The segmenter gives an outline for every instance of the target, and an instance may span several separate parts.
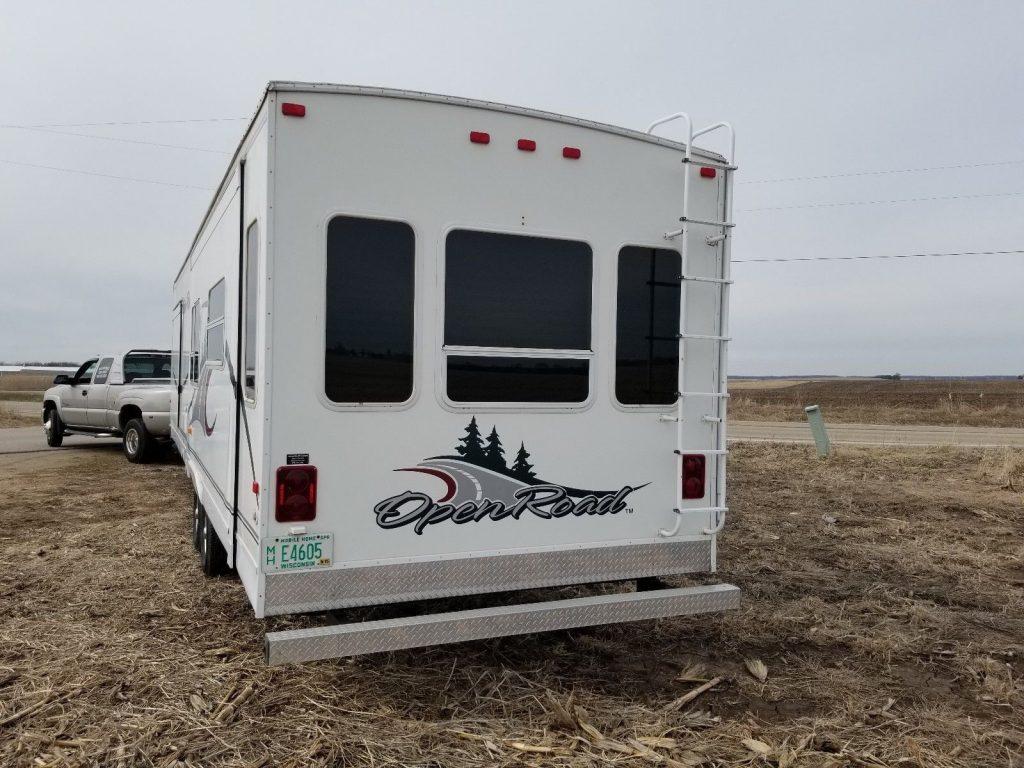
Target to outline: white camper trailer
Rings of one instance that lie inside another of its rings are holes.
[[[720,129],[731,147],[732,130],[726,123],[695,132],[681,112],[639,132],[523,108],[437,95],[363,87],[275,82],[268,86],[174,282],[172,432],[196,491],[194,536],[206,573],[235,568],[258,617],[475,594],[715,571],[717,537],[725,522],[726,357],[732,158],[692,147],[695,137]],[[603,592],[574,598],[268,633],[268,661],[281,663],[537,631],[728,609],[740,601],[736,586],[718,585]],[[654,126],[677,117],[685,127],[682,143],[653,135]]]

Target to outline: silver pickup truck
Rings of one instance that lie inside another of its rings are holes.
[[[66,434],[84,434],[96,436],[122,436],[125,454],[129,461],[138,463],[147,461],[157,443],[169,440],[172,386],[171,377],[171,356],[169,351],[136,349],[120,354],[99,355],[86,361],[73,376],[57,375],[53,386],[44,393],[42,417],[48,446],[60,447]]]

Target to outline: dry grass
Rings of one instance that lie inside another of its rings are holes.
[[[1024,545],[1020,495],[998,475],[1021,465],[1021,454],[940,449],[893,451],[845,448],[823,463],[803,446],[743,445],[734,451],[731,521],[720,545],[721,578],[745,589],[744,607],[735,613],[494,640],[282,668],[265,668],[260,647],[263,631],[290,623],[255,621],[238,581],[201,577],[187,535],[190,489],[178,465],[126,465],[114,447],[54,455],[64,463],[0,473],[4,518],[0,542],[0,764],[138,766],[307,765],[428,766],[529,765],[799,766],[1007,767],[1024,765]],[[683,696],[704,684],[706,690],[686,703]]]
[[[34,412],[31,414],[26,413],[16,407],[0,401],[0,428],[40,425],[40,415]]]
[[[916,424],[1006,427],[1024,427],[1024,382],[1015,380],[907,380],[896,382],[866,379],[838,379],[798,382],[779,387],[772,381],[757,389],[748,379],[730,401],[729,415],[736,420],[797,421],[804,419],[803,407],[814,404],[820,405],[827,421],[867,424]]]
[[[41,392],[52,386],[55,373],[43,373],[23,371],[0,372],[0,391],[18,391]]]

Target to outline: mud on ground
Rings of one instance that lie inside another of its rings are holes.
[[[238,580],[202,578],[188,536],[190,489],[178,464],[130,465],[113,449],[68,451],[0,466],[0,764],[7,766],[409,765],[426,766],[526,765],[809,766],[1024,766],[1024,525],[1020,518],[1023,462],[1019,454],[941,449],[880,450],[845,448],[823,463],[805,446],[741,445],[733,451],[730,521],[720,543],[721,578],[744,588],[743,608],[734,613],[493,640],[282,668],[264,667],[261,644],[263,632],[285,623],[255,621]],[[681,697],[718,677],[722,680],[684,704]]]

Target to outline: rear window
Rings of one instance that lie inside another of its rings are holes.
[[[593,268],[591,248],[586,242],[455,229],[446,239],[445,267],[444,348],[448,399],[465,403],[537,403],[572,404],[584,402],[589,396]]]
[[[169,353],[129,353],[124,360],[124,383],[129,383],[137,379],[171,379],[171,357]]]
[[[326,283],[325,393],[332,402],[348,404],[395,404],[410,400],[413,391],[414,231],[404,222],[338,216],[328,224]]]

